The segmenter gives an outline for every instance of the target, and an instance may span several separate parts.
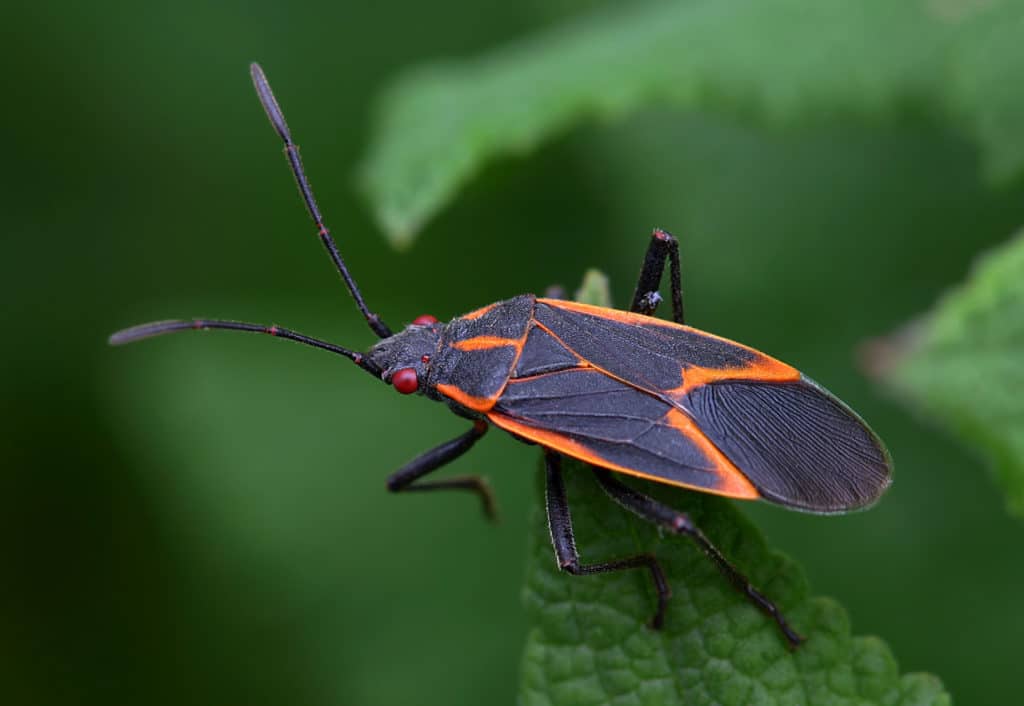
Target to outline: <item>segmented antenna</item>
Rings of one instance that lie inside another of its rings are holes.
[[[337,345],[307,336],[281,327],[225,320],[194,319],[196,320],[167,320],[142,324],[119,331],[109,337],[108,342],[112,345],[121,345],[148,338],[184,330],[223,329],[260,333],[297,342],[309,346],[329,351],[348,358],[372,374],[379,377],[382,371],[362,354]]]
[[[255,62],[250,65],[251,75],[256,91],[270,121],[284,143],[284,150],[307,210],[316,226],[320,239],[349,290],[357,306],[371,328],[378,337],[385,338],[392,336],[390,328],[383,322],[379,316],[369,310],[334,241],[325,225],[310,185],[303,168],[297,145],[293,142],[290,131],[283,114],[261,67]]]

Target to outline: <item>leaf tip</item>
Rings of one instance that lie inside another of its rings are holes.
[[[579,302],[598,306],[611,307],[611,299],[608,276],[596,268],[590,268],[585,272],[580,287],[574,292],[574,299]]]

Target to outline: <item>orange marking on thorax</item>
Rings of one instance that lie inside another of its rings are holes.
[[[469,395],[456,385],[448,384],[439,384],[434,387],[439,393],[465,407],[471,410],[479,412],[487,412],[495,405],[498,395],[492,397],[480,397]]]
[[[456,318],[466,320],[475,320],[485,315],[495,308],[496,304],[488,305]]]
[[[522,345],[524,339],[518,338],[508,338],[486,335],[483,335],[456,341],[450,345],[458,351],[473,351],[486,350],[498,347],[507,346],[514,346],[518,347]]]

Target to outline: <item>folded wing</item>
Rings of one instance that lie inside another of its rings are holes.
[[[574,368],[512,380],[488,416],[494,424],[516,435],[593,464],[613,470],[662,482],[738,498],[757,498],[758,493],[751,483],[700,431],[689,417],[672,404],[590,368]]]
[[[891,462],[881,442],[860,418],[833,395],[791,367],[749,347],[684,326],[644,316],[555,300],[537,299],[534,322],[518,366],[490,416],[492,421],[510,432],[603,467],[664,482],[740,498],[761,497],[781,505],[812,512],[843,512],[872,504],[890,484]]]
[[[711,383],[697,388],[688,394],[685,403],[704,434],[734,462],[767,500],[798,509],[819,512],[840,512],[863,508],[873,503],[890,484],[890,460],[882,444],[858,416],[832,395],[806,377],[796,382],[761,384],[744,381]]]

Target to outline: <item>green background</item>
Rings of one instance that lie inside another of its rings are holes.
[[[247,62],[261,60],[287,113],[327,218],[370,303],[396,326],[426,311],[444,319],[488,302],[559,282],[573,287],[588,265],[608,272],[617,302],[628,298],[651,226],[663,226],[681,237],[691,323],[754,345],[800,367],[858,409],[887,442],[896,461],[896,483],[879,507],[863,514],[824,518],[747,505],[771,542],[804,564],[816,593],[835,596],[849,609],[855,633],[883,635],[906,670],[937,672],[960,704],[1004,704],[1019,684],[1019,647],[1024,641],[1022,525],[1010,518],[982,463],[889,400],[855,371],[856,346],[919,313],[966,273],[973,257],[1024,224],[1024,181],[993,185],[982,178],[976,149],[937,116],[915,110],[881,124],[835,118],[788,129],[764,128],[721,114],[653,111],[612,126],[584,128],[526,158],[493,165],[402,254],[387,249],[352,178],[369,134],[373,98],[398,69],[424,59],[469,56],[570,14],[573,3],[420,3],[8,3],[3,10],[4,110],[3,348],[0,630],[0,699],[5,703],[481,704],[513,702],[525,625],[520,595],[536,451],[493,432],[456,468],[487,473],[498,493],[505,521],[488,527],[467,497],[389,497],[383,478],[419,451],[459,433],[466,424],[425,400],[401,398],[343,360],[274,342],[225,334],[160,340],[121,350],[105,346],[110,331],[147,319],[206,315],[274,322],[358,348],[372,341],[317,243],[247,77]]]

